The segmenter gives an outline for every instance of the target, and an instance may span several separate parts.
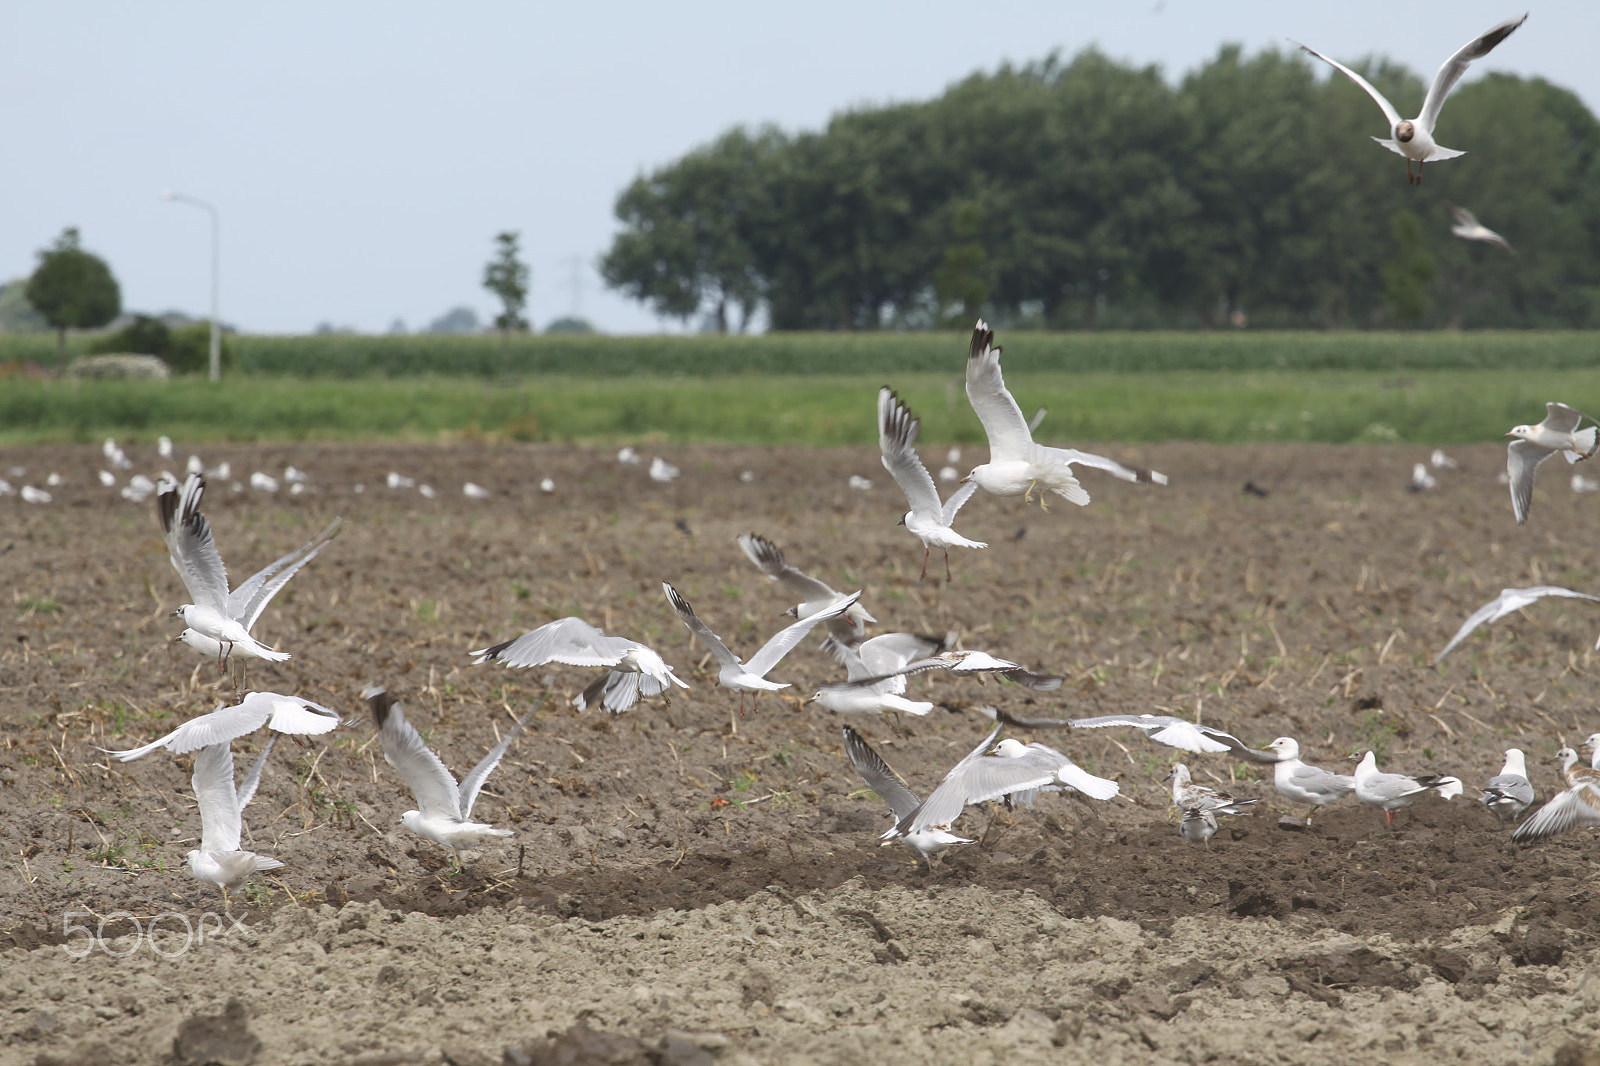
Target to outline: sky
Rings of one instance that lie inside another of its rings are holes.
[[[212,202],[221,217],[221,319],[249,333],[307,333],[321,324],[384,333],[398,320],[414,332],[459,304],[490,320],[499,307],[480,282],[497,232],[516,229],[533,276],[528,315],[536,327],[577,312],[606,332],[682,331],[685,327],[605,289],[594,268],[616,231],[612,204],[628,182],[740,124],[816,130],[839,110],[930,98],[970,74],[1095,46],[1118,61],[1156,65],[1174,82],[1234,41],[1253,52],[1299,40],[1346,62],[1381,53],[1428,77],[1453,50],[1521,8],[1482,0],[1140,0],[1125,3],[1035,2],[720,2],[556,4],[497,0],[445,4],[393,0],[243,5],[187,2],[135,4],[62,1],[12,7],[0,38],[0,130],[8,149],[0,211],[0,282],[32,273],[37,253],[69,225],[114,269],[128,310],[206,314],[210,299],[210,221],[204,210],[161,199],[167,189]],[[1542,77],[1577,93],[1592,110],[1600,103],[1600,68],[1589,49],[1597,24],[1592,0],[1546,5],[1475,69]],[[1409,115],[1421,101],[1395,101]],[[1376,105],[1372,133],[1385,132]]]

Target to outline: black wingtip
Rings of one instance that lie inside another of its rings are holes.
[[[990,329],[985,321],[980,319],[974,329],[969,350],[969,359],[977,358],[983,355],[985,351],[993,347],[994,331]]]
[[[384,686],[369,686],[361,693],[367,702],[374,719],[375,723],[380,730],[385,726],[392,709],[396,706],[398,701],[388,693]]]

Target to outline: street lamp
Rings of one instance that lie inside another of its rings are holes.
[[[166,190],[161,195],[164,200],[185,204],[203,209],[209,213],[211,219],[212,271],[209,360],[209,377],[212,382],[220,382],[220,328],[219,305],[220,277],[220,224],[217,209],[211,204],[201,199],[171,190]]]

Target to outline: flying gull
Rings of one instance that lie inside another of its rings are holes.
[[[270,739],[236,790],[234,779],[234,764],[230,741],[223,741],[200,748],[195,755],[191,782],[198,805],[202,823],[201,846],[186,853],[190,873],[199,880],[219,886],[228,908],[228,890],[237,888],[253,873],[279,868],[285,865],[277,859],[241,850],[242,812],[254,796],[267,758],[275,742],[275,737]]]
[[[1543,462],[1559,451],[1570,465],[1593,456],[1597,449],[1597,428],[1594,424],[1580,429],[1580,425],[1588,416],[1562,403],[1548,401],[1546,418],[1538,425],[1517,425],[1504,435],[1518,438],[1508,445],[1507,474],[1516,522],[1525,523],[1529,511],[1536,471]]]
[[[1450,232],[1463,239],[1493,244],[1515,256],[1516,252],[1503,236],[1481,224],[1473,213],[1469,209],[1446,203],[1455,223]]]
[[[1150,740],[1188,752],[1218,754],[1230,752],[1241,759],[1261,764],[1276,763],[1276,757],[1265,755],[1223,730],[1171,716],[1144,714],[1117,714],[1069,720],[1062,724],[1072,728],[1085,729],[1125,726],[1139,729]],[[1014,724],[1023,725],[1026,720],[1017,720]]]
[[[956,514],[978,489],[978,483],[969,480],[941,503],[936,485],[914,448],[920,429],[920,422],[891,389],[884,387],[879,392],[878,415],[881,461],[903,492],[911,508],[899,522],[924,543],[925,553],[919,580],[924,579],[931,546],[943,549],[948,583],[951,579],[948,554],[949,547],[987,548],[987,543],[974,541],[959,534],[951,528]]]
[[[137,748],[123,751],[100,749],[124,762],[132,761],[161,748],[180,754],[231,741],[266,726],[273,731],[295,735],[319,735],[330,731],[343,723],[337,713],[309,700],[267,692],[250,692],[236,705],[218,707],[212,711],[189,720],[161,738]]]
[[[1600,825],[1600,772],[1580,765],[1577,751],[1563,747],[1556,756],[1562,763],[1562,773],[1569,787],[1553,797],[1514,831],[1511,838],[1514,842],[1529,842],[1580,828]]]
[[[571,701],[580,712],[597,703],[613,715],[632,707],[641,696],[653,697],[669,691],[672,684],[687,690],[689,686],[678,678],[657,652],[642,643],[609,635],[578,617],[567,617],[546,624],[510,640],[471,653],[475,666],[492,660],[513,668],[528,668],[554,662],[575,666],[604,667],[609,669]]]
[[[800,601],[785,613],[799,620],[824,609],[847,597],[822,581],[788,564],[781,549],[768,539],[758,534],[748,533],[736,538],[746,557],[770,579],[778,582],[793,595],[800,597]],[[856,602],[844,614],[829,620],[828,630],[839,641],[858,644],[864,635],[865,626],[877,620]]]
[[[941,640],[910,633],[889,633],[872,638],[853,648],[832,639],[824,642],[824,649],[846,668],[847,680],[822,686],[811,699],[829,709],[842,714],[880,714],[889,710],[920,716],[928,714],[934,708],[932,702],[914,701],[905,698],[906,677],[895,672],[916,659],[937,653],[954,640],[954,634]]]
[[[1483,624],[1496,621],[1547,596],[1556,596],[1600,601],[1600,596],[1583,593],[1556,586],[1536,586],[1519,589],[1503,589],[1496,598],[1475,611],[1468,617],[1448,643],[1432,660],[1436,664],[1476,628]]]

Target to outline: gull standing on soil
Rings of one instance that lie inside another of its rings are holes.
[[[737,542],[748,559],[770,579],[781,583],[790,593],[801,597],[800,602],[784,613],[798,620],[825,609],[846,598],[824,582],[788,564],[781,549],[769,540],[756,533],[738,535]],[[860,643],[867,625],[877,620],[856,602],[842,615],[829,619],[828,630],[835,639],[850,644]]]
[[[925,553],[919,580],[924,579],[931,547],[938,546],[943,549],[948,583],[951,579],[947,549],[953,546],[984,549],[988,543],[971,540],[953,531],[952,524],[957,513],[977,490],[979,484],[970,480],[955,491],[948,500],[941,503],[936,485],[914,448],[920,429],[920,421],[890,388],[884,387],[879,391],[878,410],[881,462],[901,489],[911,507],[899,522],[924,543]]]
[[[1513,842],[1529,842],[1580,828],[1600,825],[1600,771],[1579,765],[1579,757],[1574,749],[1563,747],[1556,756],[1562,763],[1562,773],[1569,787],[1552,798],[1512,833]]]
[[[1518,438],[1508,445],[1507,476],[1516,522],[1524,523],[1531,508],[1531,500],[1537,467],[1559,451],[1570,465],[1593,456],[1600,441],[1596,426],[1579,427],[1588,416],[1562,403],[1548,401],[1546,418],[1538,425],[1516,425],[1504,435]]]
[[[896,672],[915,659],[938,653],[954,640],[954,633],[941,640],[910,633],[891,633],[874,637],[853,648],[831,639],[824,643],[824,649],[847,669],[847,681],[822,686],[810,699],[840,714],[878,714],[893,711],[919,716],[927,715],[935,706],[930,702],[912,701],[904,698],[907,684],[905,676]]]
[[[1380,107],[1389,123],[1392,139],[1372,138],[1378,143],[1407,159],[1408,182],[1420,186],[1422,165],[1430,161],[1440,161],[1457,157],[1466,153],[1437,145],[1432,136],[1443,101],[1474,60],[1484,57],[1528,18],[1525,13],[1502,22],[1459,49],[1439,68],[1427,93],[1420,113],[1413,119],[1403,119],[1395,107],[1367,80],[1349,68],[1297,41],[1292,42],[1346,75],[1360,86]],[[1417,162],[1417,170],[1413,177],[1411,165]]]
[[[1503,589],[1495,599],[1476,610],[1468,617],[1448,643],[1434,658],[1435,665],[1477,627],[1485,623],[1496,621],[1547,596],[1556,596],[1600,601],[1600,596],[1587,594],[1556,586],[1535,586],[1521,589]]]
[[[234,706],[222,706],[188,721],[163,737],[137,748],[123,751],[99,748],[125,762],[132,761],[161,748],[180,754],[231,741],[266,726],[273,731],[295,735],[321,735],[343,724],[340,716],[330,709],[305,699],[268,692],[250,692]]]
[[[171,562],[194,601],[174,611],[189,627],[176,639],[208,655],[215,655],[221,663],[234,653],[275,661],[287,660],[291,656],[258,642],[249,631],[267,604],[301,568],[313,558],[339,531],[342,519],[336,518],[307,544],[266,566],[230,593],[225,567],[215,545],[210,525],[198,508],[206,485],[202,475],[190,475],[180,489],[173,480],[164,485],[158,497],[158,510]]]
[[[670,685],[688,689],[656,651],[643,644],[622,637],[610,636],[578,617],[569,617],[550,622],[511,640],[472,652],[474,666],[492,660],[513,668],[528,668],[554,662],[577,666],[610,668],[570,702],[580,712],[597,703],[613,715],[632,707],[641,696],[653,697],[670,691]]]
[[[474,847],[488,838],[512,836],[512,831],[469,820],[475,803],[486,780],[540,704],[535,703],[459,783],[405,717],[402,706],[381,687],[369,687],[362,692],[372,712],[386,761],[401,774],[421,810],[406,810],[400,818],[404,826],[420,837],[452,849],[459,870],[461,849]]]
[[[1482,225],[1472,212],[1462,207],[1447,203],[1448,208],[1454,219],[1455,224],[1450,232],[1463,239],[1493,244],[1515,256],[1515,251],[1504,237]]]
[[[256,792],[265,763],[275,741],[272,737],[236,790],[234,779],[234,764],[230,741],[223,741],[203,747],[195,755],[191,782],[200,812],[202,827],[201,846],[185,855],[190,872],[198,880],[218,886],[229,909],[228,892],[241,884],[253,873],[279,868],[285,864],[277,859],[241,850],[242,812]]]
[[[1393,815],[1395,811],[1410,806],[1418,795],[1435,789],[1442,798],[1449,799],[1462,793],[1462,784],[1458,778],[1438,775],[1414,776],[1382,772],[1377,769],[1374,752],[1369,750],[1359,759],[1354,776],[1356,796],[1361,802],[1382,809],[1388,826],[1393,827]]]
[[[663,588],[669,603],[692,634],[700,639],[720,665],[718,675],[719,684],[739,693],[739,712],[742,716],[745,692],[757,693],[790,687],[789,683],[779,683],[768,680],[766,675],[815,625],[845,614],[861,595],[859,591],[786,627],[771,638],[745,663],[730,651],[722,640],[695,614],[691,605],[668,582],[663,582]],[[733,731],[737,733],[737,719],[733,717]]]
[[[1263,755],[1260,750],[1252,748],[1233,735],[1219,729],[1171,716],[1144,714],[1117,714],[1070,720],[1062,724],[1077,729],[1088,729],[1121,726],[1137,728],[1150,740],[1188,752],[1218,754],[1229,752],[1247,761],[1264,764],[1277,762],[1277,757]]]
[[[1355,779],[1351,776],[1338,774],[1303,762],[1300,758],[1300,749],[1297,741],[1288,737],[1279,737],[1262,750],[1273,752],[1276,760],[1274,767],[1274,786],[1280,794],[1294,803],[1310,805],[1304,820],[1308,826],[1317,807],[1332,804],[1355,790]]]
[[[1526,774],[1525,755],[1520,749],[1513,748],[1505,750],[1505,763],[1499,774],[1489,780],[1481,791],[1480,801],[1492,812],[1501,819],[1518,817],[1534,800],[1534,790]]]
[[[1186,764],[1180,762],[1173,765],[1169,775],[1172,785],[1173,804],[1183,811],[1204,810],[1217,814],[1229,815],[1245,813],[1245,809],[1260,801],[1254,798],[1241,799],[1222,793],[1211,787],[1193,782],[1190,771]]]
[[[1166,485],[1167,476],[1079,450],[1055,448],[1037,444],[1012,394],[1005,387],[1000,364],[1001,349],[993,345],[994,333],[980,318],[972,334],[966,373],[966,393],[985,430],[990,446],[990,462],[974,467],[966,477],[995,496],[1022,496],[1028,503],[1036,489],[1045,510],[1044,490],[1052,491],[1073,503],[1085,506],[1091,499],[1073,474],[1073,464],[1099,469],[1127,481]]]

